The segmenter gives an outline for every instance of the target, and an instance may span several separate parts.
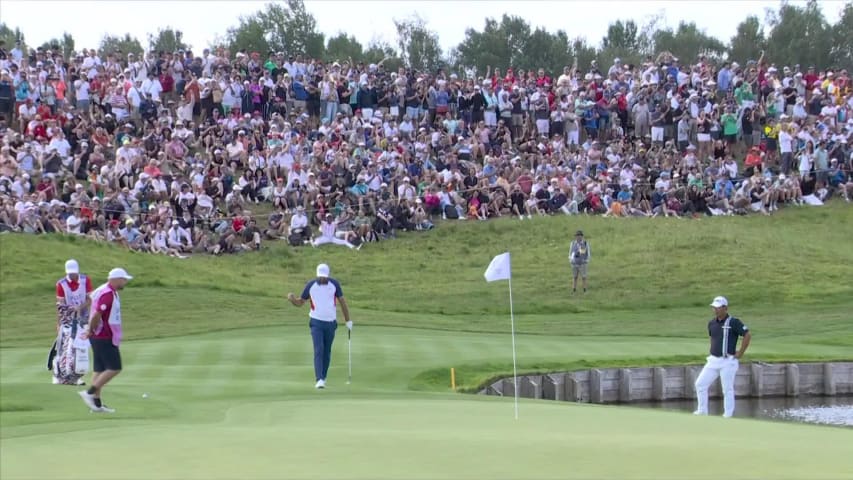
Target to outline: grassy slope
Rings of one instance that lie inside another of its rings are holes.
[[[775,217],[721,218],[694,220],[658,219],[621,220],[584,217],[446,224],[431,233],[414,235],[353,252],[337,247],[292,249],[277,243],[259,254],[181,260],[137,254],[72,238],[0,236],[0,346],[44,345],[50,332],[43,327],[53,317],[52,288],[66,258],[75,257],[98,282],[109,268],[122,264],[136,277],[128,291],[125,314],[131,321],[129,340],[261,326],[302,324],[304,314],[289,307],[282,297],[290,290],[298,293],[318,262],[328,262],[340,280],[359,325],[413,327],[476,332],[506,332],[508,307],[506,282],[487,284],[481,276],[492,255],[508,249],[513,252],[514,300],[518,332],[531,334],[686,337],[701,336],[701,319],[708,315],[707,301],[716,294],[727,294],[735,312],[763,339],[804,334],[809,344],[853,346],[851,266],[853,249],[847,247],[853,235],[853,209],[837,202],[825,208],[788,209]],[[592,243],[591,291],[585,296],[570,297],[565,255],[569,238],[576,228],[583,228]],[[804,330],[803,317],[812,319]]]

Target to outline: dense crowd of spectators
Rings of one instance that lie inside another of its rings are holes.
[[[224,253],[259,248],[265,239],[286,240],[295,245],[333,242],[354,248],[393,236],[397,230],[430,230],[438,219],[479,219],[512,216],[523,220],[545,215],[680,216],[770,213],[786,205],[819,204],[833,196],[853,199],[850,139],[853,132],[853,91],[847,71],[775,65],[766,59],[716,63],[701,57],[688,62],[665,53],[640,65],[566,66],[562,72],[490,68],[482,78],[449,72],[386,71],[383,63],[326,62],[287,52],[184,51],[135,53],[82,51],[67,58],[48,50],[22,51],[17,45],[8,51],[0,45],[0,230],[33,233],[63,232],[121,244],[135,250],[178,255],[194,252]]]

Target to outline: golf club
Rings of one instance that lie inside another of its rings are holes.
[[[348,330],[348,378],[347,385],[351,384],[352,378],[352,367],[351,344],[351,330]]]

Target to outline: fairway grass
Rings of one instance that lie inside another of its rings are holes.
[[[822,208],[788,208],[773,217],[623,220],[583,217],[447,223],[428,233],[411,234],[355,252],[343,248],[295,249],[276,243],[258,253],[181,260],[128,252],[75,238],[0,235],[0,479],[313,478],[673,478],[853,478],[853,429],[714,417],[620,407],[524,400],[516,422],[511,399],[465,395],[450,390],[450,367],[456,368],[458,391],[471,392],[497,376],[512,374],[507,283],[486,283],[482,274],[494,254],[512,251],[519,372],[547,372],[603,366],[699,364],[708,348],[705,330],[711,297],[725,294],[754,335],[745,361],[853,360],[853,248],[853,209],[837,202]],[[45,364],[55,321],[52,291],[67,258],[75,258],[98,285],[111,267],[123,266],[135,277],[121,295],[127,341],[121,345],[126,370],[105,390],[104,401],[118,412],[110,417],[88,413],[73,387],[52,385]],[[306,308],[293,308],[283,298],[289,292],[299,293],[319,262],[329,262],[353,311],[353,385],[346,385],[346,331],[339,328],[327,390],[315,391]],[[571,234],[583,228],[592,244],[591,291],[585,295],[569,296],[566,256]],[[95,446],[110,446],[112,453],[92,462]]]

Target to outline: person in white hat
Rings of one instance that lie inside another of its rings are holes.
[[[332,346],[337,328],[337,305],[340,304],[347,329],[351,331],[353,327],[348,308],[339,282],[335,279],[330,277],[330,267],[326,264],[319,264],[316,269],[316,277],[306,284],[300,297],[296,297],[291,291],[286,298],[294,305],[299,307],[310,301],[309,323],[314,351],[315,388],[322,389],[326,387],[326,380],[330,363]]]
[[[697,409],[693,414],[700,415],[708,415],[708,392],[711,385],[720,377],[724,400],[724,418],[733,416],[735,408],[735,379],[739,366],[739,360],[744,354],[750,344],[751,336],[747,326],[738,319],[728,314],[728,301],[723,295],[714,298],[710,305],[714,310],[715,316],[708,324],[708,332],[710,339],[710,353],[702,370],[695,383],[695,387],[697,399]],[[739,350],[737,346],[739,335],[744,338]]]
[[[119,347],[122,337],[122,325],[121,306],[118,292],[124,288],[128,281],[133,278],[122,268],[114,268],[109,273],[107,282],[96,289],[91,295],[92,299],[93,311],[86,332],[86,336],[90,341],[93,353],[93,376],[90,389],[78,392],[84,402],[93,412],[112,413],[116,411],[101,402],[101,395],[103,387],[122,370],[122,365]]]
[[[53,384],[74,385],[84,385],[83,376],[88,371],[89,357],[88,343],[83,338],[91,302],[89,295],[93,291],[91,280],[88,276],[80,273],[78,261],[70,258],[65,264],[65,276],[56,282],[56,300],[58,319],[56,340],[49,356],[48,367],[53,373]]]

